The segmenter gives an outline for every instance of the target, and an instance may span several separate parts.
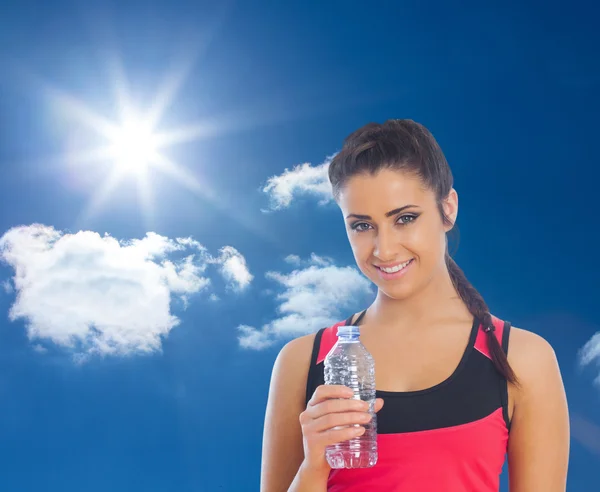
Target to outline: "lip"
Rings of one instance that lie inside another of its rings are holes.
[[[406,262],[407,261],[414,260],[414,258],[410,258],[410,259],[397,262],[388,264],[384,264],[374,265],[375,266],[378,268],[393,268]]]
[[[414,262],[414,258],[412,258],[407,266],[397,272],[393,273],[387,273],[382,270],[380,266],[374,265],[380,277],[384,280],[395,280],[400,278],[404,276],[410,269]],[[389,267],[385,266],[382,267],[389,268],[404,263],[403,261]]]

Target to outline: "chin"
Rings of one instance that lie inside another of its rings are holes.
[[[384,295],[388,298],[395,300],[403,300],[409,298],[412,294],[414,290],[407,286],[377,285],[379,292]]]
[[[369,280],[376,286],[379,292],[389,298],[396,300],[402,300],[411,296],[415,290],[414,282],[408,281],[383,281],[378,276],[368,275]]]
[[[390,298],[397,300],[405,299],[411,296],[414,292],[416,287],[415,282],[414,271],[410,272],[413,275],[409,275],[396,279],[384,279],[375,268],[370,266],[366,267],[363,264],[362,272],[378,289],[378,291]]]

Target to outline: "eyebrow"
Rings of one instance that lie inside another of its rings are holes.
[[[412,208],[420,208],[416,205],[409,204],[390,211],[385,214],[386,217],[390,217],[396,215],[401,212],[407,209]],[[347,219],[351,218],[355,218],[363,220],[372,220],[372,217],[368,215],[353,214],[349,214],[346,218]]]

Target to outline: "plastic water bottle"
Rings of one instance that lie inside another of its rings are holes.
[[[368,401],[370,405],[369,409],[372,419],[369,423],[363,424],[365,431],[361,436],[326,447],[326,458],[331,468],[367,468],[375,465],[378,457],[377,446],[377,423],[374,408],[376,396],[375,383],[375,371],[373,358],[360,341],[360,331],[358,326],[340,326],[337,332],[338,340],[326,357],[324,363],[324,370],[325,384],[344,385],[354,390],[354,398]],[[352,424],[358,427],[362,424]]]

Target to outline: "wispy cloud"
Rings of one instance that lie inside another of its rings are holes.
[[[14,290],[10,281],[8,280],[4,280],[6,281],[2,282],[2,286],[4,290],[7,294],[9,294],[13,293]]]
[[[582,348],[579,353],[579,361],[582,367],[594,365],[600,370],[600,332],[596,332],[592,337]],[[594,381],[597,386],[600,387],[600,374],[598,374]]]
[[[35,344],[33,347],[33,350],[38,353],[43,354],[47,353],[48,350],[43,346],[39,344]]]
[[[312,252],[309,259],[303,260],[300,256],[292,254],[287,256],[285,259],[286,262],[294,266],[308,266],[312,265],[317,266],[326,266],[333,265],[334,261],[332,258],[319,256]]]
[[[284,290],[275,297],[279,302],[278,311],[280,316],[258,329],[252,326],[242,325],[238,327],[240,333],[238,338],[241,347],[258,350],[268,347],[279,341],[310,333],[333,323],[346,316],[352,310],[358,310],[367,298],[373,294],[370,282],[353,267],[339,267],[332,264],[316,265],[312,264],[306,268],[293,270],[291,273],[267,272],[267,278],[277,283]],[[316,254],[313,258],[320,258]]]
[[[228,283],[229,287],[235,290],[243,290],[248,287],[253,279],[253,277],[249,270],[243,255],[239,253],[236,249],[230,246],[226,246],[220,250],[220,256],[214,261],[221,265],[220,269],[223,276]]]
[[[118,240],[107,234],[103,236],[94,231],[81,231],[74,234],[66,233],[44,225],[35,224],[11,229],[0,238],[0,259],[14,269],[13,285],[17,295],[8,315],[12,321],[20,319],[25,321],[30,340],[48,340],[60,346],[71,348],[78,355],[102,354],[126,354],[161,350],[162,338],[181,322],[171,311],[171,298],[180,298],[186,306],[191,296],[209,290],[211,282],[206,273],[208,264],[217,263],[227,278],[246,284],[252,279],[248,272],[242,276],[235,265],[245,264],[243,257],[233,248],[224,248],[220,257],[215,260],[200,243],[191,238],[172,239],[150,232],[142,239]]]
[[[332,200],[332,195],[328,175],[329,164],[335,155],[331,155],[321,165],[313,166],[309,163],[305,163],[295,166],[292,170],[286,169],[281,175],[277,175],[269,178],[266,185],[262,190],[270,197],[270,210],[279,210],[289,207],[293,200],[299,196],[304,195],[311,195],[319,199],[319,204],[324,205]]]
[[[295,266],[299,266],[301,264],[302,260],[300,256],[292,254],[289,254],[285,259],[286,262],[290,264]]]

